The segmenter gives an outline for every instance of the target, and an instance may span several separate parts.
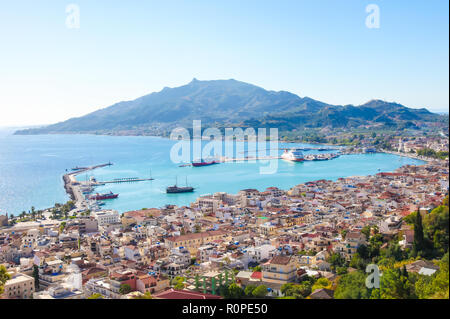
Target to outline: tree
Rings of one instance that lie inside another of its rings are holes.
[[[119,289],[120,294],[127,294],[132,291],[131,286],[127,284],[122,284]]]
[[[227,296],[226,297],[230,299],[238,299],[242,298],[244,294],[244,290],[239,286],[235,283],[231,283],[233,284],[230,284],[227,290],[228,290]]]
[[[39,281],[39,269],[37,265],[34,265],[33,268],[33,277],[35,281],[35,289],[38,290],[40,286]]]
[[[327,288],[327,289],[331,289],[332,284],[327,278],[321,277],[323,278],[319,278],[312,287],[311,290],[313,292],[318,289]]]
[[[370,236],[371,228],[368,224],[367,226],[365,226],[361,229],[361,233],[365,235],[366,236],[366,240],[369,240]]]
[[[371,294],[370,290],[366,287],[365,283],[366,279],[366,274],[361,271],[355,271],[344,275],[339,278],[336,289],[334,295],[334,299],[369,299]]]
[[[422,219],[421,212],[417,211],[414,222],[414,235],[413,248],[413,252],[414,256],[420,255],[423,251],[424,245],[424,237]]]
[[[308,280],[299,284],[289,283],[282,285],[281,290],[282,294],[288,297],[292,297],[296,299],[303,299],[310,295],[312,291],[313,282]]]
[[[339,254],[338,253],[334,253],[327,258],[327,262],[330,263],[332,271],[337,269],[337,267],[341,267],[345,265],[346,263],[345,259]]]
[[[153,299],[153,298],[150,292],[147,292],[144,294],[133,297],[133,299]]]
[[[264,285],[260,285],[253,290],[252,295],[256,298],[262,298],[266,296],[268,292],[267,287]]]
[[[4,284],[10,279],[11,279],[11,276],[7,271],[6,267],[2,265],[0,265],[0,296],[3,292],[4,288]]]
[[[392,268],[383,272],[383,274],[380,279],[380,295],[381,299],[407,299],[413,296],[414,290],[414,286],[409,282],[408,278],[404,276],[399,268]]]
[[[87,298],[89,299],[103,299],[103,295],[102,295],[98,293],[96,293],[92,294],[92,295]]]
[[[418,298],[423,299],[449,299],[449,253],[447,252],[443,257],[439,263],[440,269],[435,273],[432,276],[420,275],[419,279],[415,283],[415,290]]]
[[[176,276],[172,281],[172,285],[174,285],[174,289],[177,290],[183,290],[185,288],[185,284],[184,283],[185,279],[184,277],[180,277]]]
[[[66,224],[66,222],[61,222],[59,229],[59,232],[62,233],[65,228]]]
[[[423,219],[424,234],[428,243],[433,246],[431,253],[435,256],[442,256],[448,251],[449,243],[449,207],[445,205],[440,205],[434,209],[428,214]]]
[[[251,297],[253,296],[253,291],[255,290],[256,286],[251,284],[246,286],[244,291],[246,296]]]

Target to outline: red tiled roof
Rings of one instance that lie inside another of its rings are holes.
[[[252,273],[251,278],[256,279],[261,279],[262,277],[262,272],[261,272],[256,271]]]
[[[156,298],[163,299],[222,299],[222,297],[220,296],[210,294],[206,294],[198,292],[193,291],[181,290],[177,290],[171,289],[152,295]]]

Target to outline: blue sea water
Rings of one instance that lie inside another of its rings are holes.
[[[260,162],[253,163],[235,162],[197,168],[191,167],[181,167],[170,160],[170,150],[177,141],[156,137],[130,137],[87,135],[53,135],[19,136],[12,135],[10,131],[0,131],[0,214],[8,213],[17,215],[24,210],[28,211],[33,205],[37,210],[53,206],[55,202],[62,203],[70,199],[64,190],[62,176],[69,169],[76,166],[90,166],[111,161],[114,165],[100,169],[78,176],[79,181],[94,176],[99,181],[125,177],[134,177],[149,178],[151,173],[154,180],[134,183],[113,184],[97,187],[96,191],[101,193],[110,191],[120,193],[119,198],[106,201],[105,208],[116,209],[120,212],[143,208],[160,207],[166,204],[187,205],[201,195],[217,192],[237,193],[240,189],[255,188],[262,191],[271,186],[288,189],[297,184],[320,179],[336,180],[340,177],[375,174],[380,171],[392,171],[405,164],[423,164],[419,160],[387,154],[345,155],[333,160],[298,163],[276,160],[278,165],[277,173],[268,175],[260,174],[260,166],[267,165]],[[165,194],[165,187],[175,184],[176,177],[180,186],[184,186],[186,177],[189,184],[196,188],[195,193],[173,194]],[[281,144],[279,148],[296,146],[311,147],[318,145],[299,144]]]

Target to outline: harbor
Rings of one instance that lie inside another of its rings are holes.
[[[96,165],[88,167],[79,167],[71,168],[72,172],[63,175],[64,187],[66,191],[74,202],[75,206],[74,211],[87,210],[97,210],[105,204],[101,200],[118,198],[118,194],[114,194],[111,192],[108,194],[101,194],[89,195],[94,192],[94,188],[98,186],[102,186],[106,184],[125,183],[131,183],[154,180],[152,177],[148,178],[131,177],[127,178],[117,178],[110,180],[102,181],[98,181],[93,177],[85,181],[77,181],[76,176],[96,169],[114,165],[110,161],[109,163]]]
[[[289,161],[289,159],[283,157],[283,154],[278,156],[257,156],[231,157],[222,156],[213,163],[209,164],[203,165],[204,166],[215,164],[231,162],[240,162],[263,161],[280,159],[284,159]],[[292,160],[293,162],[316,161],[320,161],[331,160],[339,157],[341,155],[337,153],[327,153],[323,154],[311,154],[305,155],[299,160]],[[188,163],[186,164],[182,164],[178,167],[182,167],[201,166],[199,165],[195,165],[192,163]]]

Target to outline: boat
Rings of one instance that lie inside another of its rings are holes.
[[[189,186],[184,187],[180,187],[176,185],[172,186],[170,186],[166,188],[166,193],[180,193],[193,192],[194,190],[194,188]]]
[[[305,160],[302,152],[300,149],[296,149],[295,148],[288,150],[286,149],[282,155],[281,154],[281,158],[287,160],[297,162],[302,162]]]
[[[217,164],[221,163],[220,162],[214,159],[209,160],[205,160],[201,159],[199,161],[195,161],[191,163],[193,167],[199,167],[212,165]]]
[[[181,187],[177,186],[177,181],[174,186],[170,186],[166,188],[166,193],[182,193],[193,192],[194,190],[194,188],[190,186],[187,185],[187,178],[186,181],[186,185],[185,187]]]
[[[115,199],[116,198],[120,195],[116,194],[115,194],[111,192],[110,193],[100,194],[98,193],[92,196],[90,196],[90,199],[97,200]]]

